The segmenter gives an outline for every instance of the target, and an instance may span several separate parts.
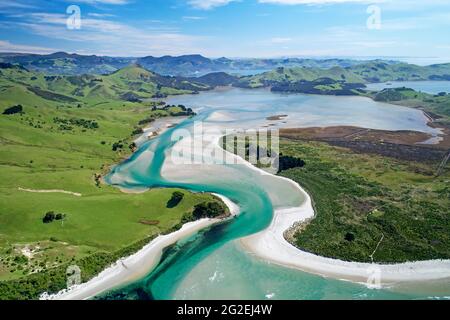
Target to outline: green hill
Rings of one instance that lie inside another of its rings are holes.
[[[433,118],[438,119],[442,123],[449,123],[450,113],[450,94],[442,93],[435,95],[419,92],[409,88],[401,87],[403,88],[388,88],[376,93],[373,93],[372,96],[375,101],[387,102],[400,105],[411,107],[419,108],[429,113]]]
[[[344,81],[350,83],[361,83],[365,82],[362,78],[356,75],[349,70],[339,67],[334,67],[329,69],[311,68],[296,67],[294,68],[281,68],[283,67],[257,75],[241,78],[240,83],[241,85],[253,88],[268,86],[282,82],[289,82],[289,83],[301,81],[313,81],[322,78],[328,78],[337,81]]]
[[[350,71],[363,78],[368,82],[404,81],[433,80],[450,80],[450,63],[444,64],[438,64],[427,66],[420,66],[406,63],[390,64],[382,62],[370,62],[357,65],[347,68]]]
[[[0,64],[0,177],[0,295],[0,299],[37,299],[43,291],[56,292],[65,287],[67,265],[76,264],[82,268],[82,280],[87,281],[113,262],[138,250],[156,236],[179,228],[182,222],[190,219],[195,206],[204,202],[219,201],[213,195],[185,193],[183,200],[176,206],[169,209],[166,205],[175,190],[157,189],[141,194],[126,194],[111,186],[101,184],[99,177],[109,171],[109,167],[127,158],[135,147],[133,143],[135,135],[142,132],[142,128],[157,118],[168,116],[191,115],[193,111],[182,106],[165,106],[153,101],[129,101],[137,94],[141,98],[164,92],[181,93],[193,91],[178,89],[171,85],[172,78],[161,77],[136,66],[131,66],[108,76],[85,75],[81,76],[50,76],[17,66]],[[45,224],[44,216],[59,213],[60,220]],[[197,86],[186,81],[183,85]],[[150,92],[141,92],[142,87]],[[33,252],[28,256],[22,252]],[[161,79],[169,84],[162,84]]]
[[[77,102],[96,103],[101,102],[106,99],[128,100],[129,97],[133,97],[133,101],[155,97],[161,97],[171,94],[178,94],[193,93],[202,90],[211,89],[208,85],[194,82],[184,78],[166,76],[162,76],[147,70],[137,65],[130,65],[111,74],[107,75],[85,75],[79,76],[47,75],[37,72],[30,71],[20,66],[7,64],[0,64],[0,84],[6,86],[23,87],[34,94],[54,101],[65,102]]]
[[[354,90],[360,89],[364,87],[365,80],[361,77],[355,74],[348,69],[340,67],[333,67],[329,69],[311,68],[296,67],[294,68],[280,68],[254,76],[242,77],[236,85],[240,87],[251,88],[271,87],[271,91],[288,92],[293,92],[317,94],[346,95],[354,95],[359,93]]]

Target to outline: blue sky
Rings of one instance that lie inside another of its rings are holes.
[[[118,56],[173,55],[198,53],[211,57],[272,57],[291,56],[338,57],[346,56],[369,57],[415,57],[430,61],[450,61],[450,0],[375,0],[371,1],[357,0],[0,0],[0,51],[44,53],[62,51],[90,54]],[[68,17],[66,10],[69,5],[78,5],[81,10],[81,29],[68,30],[66,22]]]

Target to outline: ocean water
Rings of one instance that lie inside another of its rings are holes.
[[[393,82],[379,83],[366,84],[367,89],[372,90],[379,91],[386,88],[392,88],[405,87],[413,89],[419,91],[431,94],[437,94],[443,92],[450,93],[450,81],[391,81]]]
[[[263,90],[253,91],[234,89],[223,91],[209,92],[191,96],[182,96],[169,99],[168,103],[182,103],[197,110],[199,115],[183,122],[175,128],[171,128],[161,135],[141,145],[140,149],[128,160],[116,166],[105,179],[108,183],[125,188],[178,187],[197,192],[214,192],[224,195],[239,205],[242,213],[233,219],[203,230],[165,250],[159,265],[144,278],[131,284],[101,295],[97,299],[410,299],[449,296],[450,289],[448,285],[435,289],[442,284],[430,285],[428,289],[403,287],[378,290],[368,289],[365,285],[330,279],[276,265],[260,259],[245,251],[240,244],[238,239],[264,229],[270,224],[274,208],[286,205],[295,205],[304,200],[300,197],[290,197],[288,188],[272,177],[265,176],[243,165],[215,165],[211,171],[204,166],[180,168],[179,172],[188,171],[187,175],[170,175],[170,180],[162,170],[170,155],[170,150],[177,144],[172,138],[173,131],[181,128],[192,131],[195,121],[203,121],[209,125],[224,128],[263,126],[269,121],[264,118],[276,114],[288,114],[287,123],[277,125],[302,124],[306,112],[310,123],[317,125],[346,124],[393,129],[408,129],[435,132],[425,124],[427,119],[417,110],[377,103],[367,99],[297,95],[276,95]],[[277,189],[282,194],[277,197],[272,196]]]

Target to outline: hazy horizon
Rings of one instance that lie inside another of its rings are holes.
[[[406,61],[423,61],[418,64],[450,62],[450,41],[445,37],[450,23],[450,2],[439,0],[428,1],[408,0],[169,0],[144,1],[140,0],[16,0],[12,1],[0,0],[0,52],[13,52],[45,54],[61,51],[86,55],[129,57],[199,54],[213,58],[223,57],[244,59],[259,58],[301,57],[319,59],[337,57],[356,58],[376,57]]]
[[[113,56],[97,54],[80,54],[76,52],[58,51],[47,53],[12,52],[4,51],[0,51],[0,55],[14,54],[29,55],[27,54],[44,55],[50,55],[58,53],[65,53],[71,55],[73,54],[83,56],[94,56],[103,57],[135,59],[148,57],[161,58],[167,56],[173,57],[190,56],[201,56],[213,60],[223,58],[234,60],[257,60],[255,59],[268,60],[287,59],[324,60],[333,59],[370,61],[371,60],[397,61],[424,66],[434,64],[450,63],[450,58],[448,59],[436,57],[413,57],[415,56],[407,57],[385,56],[372,57],[374,56],[321,56],[283,56],[261,57],[256,56],[254,57],[232,57],[218,56],[214,57],[210,56],[205,56],[199,53],[190,53],[179,55],[164,55],[154,56],[150,55],[136,56]]]

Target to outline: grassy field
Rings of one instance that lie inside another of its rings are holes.
[[[357,154],[347,149],[335,147],[319,142],[307,142],[282,140],[281,147],[282,154],[298,157],[305,161],[304,167],[282,171],[281,175],[297,181],[309,192],[313,199],[317,215],[311,222],[295,234],[293,241],[301,249],[324,256],[351,261],[373,262],[388,263],[443,258],[450,259],[450,175],[447,169],[441,177],[433,176],[438,163],[417,163],[373,155]]]
[[[87,280],[122,256],[131,254],[159,234],[176,230],[187,217],[191,217],[195,206],[202,203],[220,201],[212,195],[185,192],[182,201],[174,207],[168,207],[167,203],[175,190],[167,189],[155,189],[142,194],[125,194],[112,187],[96,183],[94,176],[107,172],[109,167],[127,157],[132,149],[133,131],[145,125],[141,120],[183,113],[180,107],[165,108],[154,102],[132,102],[103,96],[94,98],[86,91],[83,97],[67,95],[70,99],[58,97],[56,91],[42,92],[44,84],[32,88],[12,81],[10,77],[2,74],[0,80],[0,299],[33,299],[46,290],[53,292],[65,287],[65,271],[67,266],[75,263],[81,267],[83,280]],[[129,72],[137,72],[135,67],[109,76],[109,81],[116,81],[117,86]],[[44,224],[43,219],[48,212],[65,215],[63,219]],[[58,193],[39,193],[24,191],[19,188],[30,190],[62,190],[82,195]],[[1,114],[5,110],[20,103],[23,112],[12,114]],[[168,88],[160,91],[181,93],[186,92]],[[34,82],[44,81],[43,75],[38,75]],[[113,151],[114,144],[123,146]],[[8,69],[2,73],[19,71]],[[31,75],[23,71],[25,78]],[[150,74],[136,75],[140,78]]]

